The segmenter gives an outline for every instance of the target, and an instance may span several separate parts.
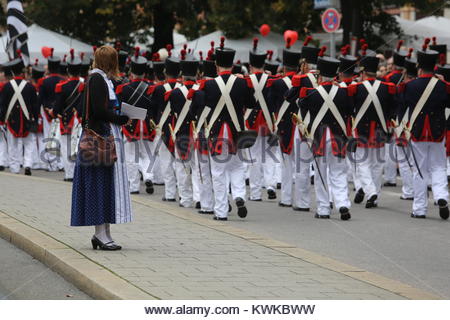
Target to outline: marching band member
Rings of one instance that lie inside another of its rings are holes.
[[[274,79],[274,77],[270,77],[263,69],[267,55],[267,53],[257,49],[258,42],[258,38],[253,39],[253,50],[249,51],[250,73],[248,78],[251,82],[254,89],[254,93],[255,99],[258,105],[258,109],[248,109],[246,112],[246,122],[249,129],[259,132],[255,144],[250,148],[252,160],[249,167],[250,171],[249,183],[250,187],[250,195],[249,200],[256,201],[261,201],[262,186],[266,188],[269,199],[276,199],[276,187],[275,164],[279,161],[276,157],[277,144],[278,142],[273,133],[274,132],[273,115],[275,111],[273,104],[269,104],[268,95],[270,89],[267,85],[269,79]]]
[[[215,200],[214,209],[214,220],[227,220],[229,208],[228,197],[229,184],[225,174],[229,175],[232,196],[238,209],[238,216],[244,219],[247,215],[247,209],[245,205],[246,192],[245,183],[245,168],[242,159],[242,152],[238,152],[244,145],[253,143],[256,136],[244,130],[244,109],[256,107],[251,86],[247,81],[236,76],[231,73],[236,50],[224,47],[224,40],[222,36],[220,46],[215,51],[216,63],[218,70],[218,76],[213,80],[203,82],[201,89],[204,93],[205,104],[210,110],[208,117],[206,135],[210,156],[212,180]]]
[[[362,69],[362,82],[349,86],[349,91],[353,99],[355,111],[355,116],[352,126],[353,135],[357,140],[357,146],[355,154],[357,165],[357,174],[360,180],[362,186],[357,192],[355,198],[355,203],[361,203],[364,199],[364,195],[367,195],[366,208],[372,208],[377,206],[377,200],[380,195],[383,164],[384,160],[384,145],[387,140],[388,132],[388,122],[394,112],[396,88],[394,84],[380,81],[375,78],[379,63],[379,58],[371,53],[367,55],[367,44],[364,43],[360,63]]]
[[[156,134],[156,132],[152,127],[150,121],[154,116],[154,109],[148,108],[150,98],[150,94],[153,83],[148,83],[143,77],[147,69],[147,59],[140,55],[139,48],[136,46],[134,55],[131,59],[130,72],[131,70],[130,81],[117,86],[116,91],[119,101],[135,106],[147,109],[147,115],[145,120],[131,120],[131,123],[122,127],[122,131],[126,139],[124,145],[126,156],[126,161],[131,194],[138,194],[140,189],[140,174],[141,172],[147,193],[153,194],[154,190],[153,179],[153,168],[155,160],[155,152],[156,146],[154,142]]]
[[[176,180],[174,162],[174,142],[170,131],[169,124],[173,127],[175,120],[174,116],[171,112],[171,106],[166,93],[182,85],[178,81],[180,70],[180,60],[172,56],[171,50],[172,46],[168,47],[169,56],[165,62],[165,73],[167,80],[163,83],[149,90],[153,91],[150,103],[150,108],[158,113],[155,116],[157,131],[162,143],[158,142],[158,154],[160,159],[159,163],[164,180],[165,192],[163,197],[163,201],[176,202]]]
[[[403,109],[408,108],[408,123],[405,129],[407,137],[411,139],[410,147],[413,160],[414,198],[411,217],[416,218],[426,218],[428,205],[427,182],[431,177],[433,196],[439,207],[440,217],[445,220],[449,218],[448,199],[448,185],[446,177],[446,157],[444,143],[445,143],[446,125],[445,109],[449,106],[449,95],[450,89],[449,85],[434,76],[434,71],[439,55],[437,51],[428,49],[429,39],[427,38],[421,50],[417,51],[418,71],[418,78],[405,83],[403,89]]]
[[[7,128],[5,124],[4,119],[0,117],[0,171],[4,171],[9,165],[8,151],[7,136]],[[4,75],[4,80],[0,84],[0,96],[2,91],[5,84],[10,80],[11,80],[13,75],[11,67],[11,61],[7,61],[1,65]]]
[[[306,109],[302,113],[310,112],[311,121],[303,127],[303,134],[312,139],[312,148],[314,155],[315,181],[314,185],[316,193],[317,209],[316,218],[325,219],[330,218],[330,201],[331,195],[339,211],[342,220],[349,220],[351,216],[349,210],[351,204],[348,195],[348,187],[346,175],[347,165],[345,160],[347,137],[349,133],[348,127],[352,114],[352,103],[346,89],[333,82],[340,64],[339,60],[323,56],[324,49],[320,51],[317,66],[319,74],[319,86],[312,88],[303,87],[300,91],[299,109]],[[297,120],[302,124],[298,116],[294,115]]]
[[[60,129],[61,133],[60,144],[62,164],[63,164],[65,175],[64,181],[73,181],[75,163],[71,157],[71,134],[78,121],[77,115],[81,114],[82,110],[81,101],[81,96],[84,88],[84,84],[82,80],[79,76],[81,64],[81,60],[74,55],[74,50],[70,49],[70,58],[68,62],[67,70],[69,78],[58,83],[55,88],[56,98],[54,107],[52,111],[53,117],[60,117]]]
[[[24,64],[19,53],[19,57],[10,62],[13,78],[2,86],[2,99],[0,99],[0,122],[4,122],[7,128],[6,134],[6,138],[8,146],[9,168],[12,173],[19,174],[21,163],[25,170],[25,175],[31,175],[31,168],[33,164],[33,154],[37,152],[37,148],[36,141],[30,133],[30,127],[38,121],[39,110],[36,91],[35,87],[24,79]]]

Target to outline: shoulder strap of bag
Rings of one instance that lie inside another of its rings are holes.
[[[413,129],[412,128],[419,114],[422,110],[425,104],[429,98],[432,92],[436,85],[439,81],[437,78],[433,77],[434,78],[431,78],[426,87],[423,93],[417,103],[412,113],[410,118],[409,129]]]

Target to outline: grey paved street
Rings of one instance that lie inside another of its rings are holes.
[[[72,300],[78,300],[91,299],[88,296],[79,290],[41,263],[6,241],[0,238],[0,300],[4,299],[13,300],[48,300],[46,299],[57,300],[65,299]]]
[[[144,288],[163,298],[182,298],[187,296],[200,298],[281,297],[299,298],[303,297],[334,298],[345,298],[344,289],[350,287],[360,292],[360,298],[395,298],[386,292],[368,289],[354,281],[344,284],[338,276],[325,270],[308,269],[306,265],[297,265],[300,261],[295,261],[256,246],[248,246],[228,237],[222,238],[212,231],[147,208],[134,202],[135,222],[129,225],[113,227],[117,239],[129,249],[111,257],[102,255],[89,249],[88,239],[92,232],[89,228],[68,228],[70,201],[70,185],[31,182],[22,189],[27,199],[35,199],[34,204],[26,203],[11,205],[12,193],[0,196],[0,210],[13,209],[17,218],[29,218],[33,226],[50,233],[50,231],[66,242],[84,241],[76,244],[82,252],[113,268],[118,274],[132,281],[145,281]],[[414,220],[409,217],[411,202],[399,200],[399,188],[384,188],[378,209],[368,210],[356,205],[352,209],[352,221],[342,223],[336,213],[329,221],[313,219],[314,208],[310,213],[297,213],[288,208],[279,208],[276,201],[249,202],[249,217],[243,221],[233,212],[227,224],[285,242],[391,278],[446,298],[450,298],[450,281],[448,277],[450,261],[448,232],[450,224],[440,220],[435,207],[430,206],[429,218],[425,220]],[[0,187],[18,187],[25,178],[12,178],[8,176],[0,176]],[[40,220],[37,213],[31,214],[28,210],[33,207],[42,210],[56,212],[51,215],[55,220],[46,223]],[[155,194],[150,196],[144,193],[133,197],[143,203],[148,200],[161,200],[162,187],[157,187]],[[35,171],[33,175],[62,181],[62,174]],[[119,256],[145,252],[146,258],[136,261],[134,256],[124,261],[113,261]],[[34,190],[41,195],[44,191],[35,188],[46,188],[50,193],[45,201],[36,195],[28,195]],[[228,260],[220,255],[224,248],[226,252],[238,252],[238,256]],[[265,285],[256,281],[272,282],[274,289],[266,291],[257,287]],[[326,282],[319,284],[323,276],[338,284],[331,290]],[[267,263],[267,269],[263,270],[249,256],[258,257],[258,263]],[[292,275],[301,270],[310,276],[299,279]],[[215,289],[217,279],[225,284],[222,291]],[[167,267],[166,254],[177,260]],[[295,268],[288,274],[279,273],[290,266]],[[212,290],[207,296],[202,296],[209,284]],[[184,281],[182,286],[173,287],[175,281]],[[200,290],[197,282],[201,279],[205,282]],[[57,223],[63,226],[59,231],[54,229]],[[148,268],[156,272],[148,275]],[[170,271],[180,272],[175,277]],[[306,290],[309,295],[302,295],[302,290]],[[178,210],[178,204],[169,204]],[[189,212],[196,212],[191,209],[180,209]],[[64,189],[64,194],[54,195]],[[160,237],[161,233],[166,236],[163,241]],[[253,273],[251,280],[246,273]],[[209,220],[212,216],[201,216]],[[276,266],[269,266],[276,261]]]

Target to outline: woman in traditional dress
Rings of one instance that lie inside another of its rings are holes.
[[[120,126],[124,125],[130,120],[126,115],[120,115],[120,110],[111,79],[115,79],[119,75],[118,64],[118,55],[116,50],[109,46],[103,46],[95,51],[93,67],[84,91],[83,108],[83,127],[88,128],[100,135],[106,137],[114,134],[117,157],[117,161],[111,166],[95,165],[88,161],[84,161],[82,152],[78,152],[74,175],[72,195],[71,226],[95,226],[95,233],[91,240],[93,249],[110,250],[120,250],[121,246],[115,243],[110,234],[110,224],[126,223],[131,221],[131,203],[130,199],[127,173],[125,164],[123,143],[120,131]]]

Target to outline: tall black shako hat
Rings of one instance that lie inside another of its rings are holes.
[[[353,75],[357,64],[357,58],[353,56],[348,54],[349,53],[350,45],[347,44],[347,45],[341,48],[341,56],[339,57],[340,63],[338,71],[344,73],[344,74]]]
[[[80,74],[81,66],[81,59],[75,55],[74,49],[70,49],[70,55],[69,59],[67,63],[67,70],[70,75],[77,76]]]
[[[45,73],[45,69],[43,65],[39,64],[39,59],[35,59],[35,61],[31,68],[32,70],[31,74],[32,78],[32,79],[37,80],[43,77]]]
[[[301,53],[301,60],[309,64],[317,64],[318,55],[321,49],[315,47],[309,46],[309,44],[313,38],[311,36],[307,36],[304,41]]]
[[[50,51],[50,55],[47,59],[48,69],[50,73],[58,73],[60,68],[61,59],[57,56],[54,56],[54,48],[51,48]]]
[[[359,41],[360,45],[360,50],[358,51],[358,55],[360,58],[364,56],[376,56],[376,52],[372,50],[368,49],[368,45],[365,39],[363,38],[362,37]]]
[[[337,75],[338,69],[340,65],[340,60],[331,57],[325,56],[324,55],[324,54],[327,48],[326,46],[323,46],[320,50],[318,54],[317,63],[317,71],[318,69],[320,75],[326,77],[330,78],[334,78]]]
[[[371,53],[374,51],[368,50],[368,46],[366,42],[362,47],[360,54],[361,54],[360,63],[359,63],[361,71],[372,73],[376,73],[378,71],[378,67],[380,59]]]
[[[21,49],[17,50],[18,57],[14,59],[10,62],[10,66],[14,76],[16,76],[24,72],[24,66],[25,68],[22,58]]]
[[[394,51],[393,56],[393,64],[399,67],[404,67],[404,62],[408,53],[406,51],[402,50],[401,49],[402,46],[404,42],[403,40],[399,40],[397,44],[396,50]]]
[[[417,66],[417,61],[414,57],[413,59],[412,56],[413,48],[410,48],[404,62],[404,67],[406,71],[406,74],[410,77],[417,77],[418,73]]]
[[[447,65],[440,66],[439,65],[435,73],[439,74],[443,76],[445,81],[448,82],[450,82],[450,66],[449,64],[445,64]]]
[[[233,64],[232,71],[230,71],[234,74],[242,74],[243,72],[242,64],[240,60],[237,60],[236,63]]]
[[[439,54],[439,58],[438,63],[441,67],[442,66],[446,65],[447,61],[447,45],[445,44],[437,44],[436,40],[436,36],[432,38],[432,43],[429,47],[430,49],[438,52]]]
[[[291,49],[292,41],[292,39],[288,37],[286,40],[285,47],[282,52],[283,66],[295,69],[299,67],[299,63],[301,58],[301,51],[293,49]]]
[[[164,73],[165,69],[165,64],[164,62],[160,60],[160,56],[159,53],[154,53],[152,56],[152,62],[154,73],[157,79],[159,80],[163,80],[165,77]]]
[[[270,75],[275,75],[278,73],[278,69],[280,64],[276,61],[271,59],[273,58],[273,52],[272,50],[268,50],[267,53],[267,60],[265,60],[264,69],[266,71],[268,71],[272,74]]]
[[[13,75],[11,65],[11,61],[7,61],[1,65],[1,68],[4,73],[5,77],[12,77]]]
[[[165,61],[165,71],[166,75],[177,79],[180,73],[180,59],[172,56],[172,50],[173,46],[169,43],[166,47],[166,48],[168,52],[168,57]]]
[[[213,78],[217,77],[217,69],[215,61],[215,57],[214,48],[211,48],[208,52],[206,60],[203,61],[203,75],[204,77]]]
[[[264,65],[267,56],[267,52],[264,52],[260,50],[258,50],[258,45],[259,39],[255,37],[253,40],[253,47],[251,51],[250,49],[249,56],[249,60],[250,66],[254,67],[255,68],[262,69]]]
[[[188,49],[186,47],[181,50],[181,56],[180,67],[182,76],[195,77],[197,76],[199,68],[199,61],[192,55],[187,53],[186,49]]]
[[[215,49],[216,63],[217,66],[225,68],[229,68],[233,67],[233,63],[236,51],[234,49],[228,48],[224,46],[225,39],[226,38],[222,36],[220,39],[220,46]]]
[[[65,54],[60,64],[59,71],[60,75],[66,76],[67,74],[67,69],[68,65],[67,60],[67,54]]]
[[[144,75],[147,69],[147,64],[148,60],[140,54],[140,49],[139,47],[135,47],[135,51],[130,63],[131,64],[130,68],[132,73],[136,75],[140,76]]]
[[[430,38],[426,38],[423,45],[422,46],[422,50],[419,50],[417,53],[418,68],[433,71],[437,62],[439,56],[439,52],[437,51],[428,49],[428,46],[430,42]]]

